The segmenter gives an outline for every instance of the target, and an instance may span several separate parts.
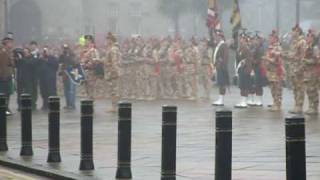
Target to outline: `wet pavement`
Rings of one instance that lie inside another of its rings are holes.
[[[205,180],[214,179],[215,128],[214,112],[217,108],[212,107],[210,101],[132,101],[133,105],[132,136],[132,165],[133,179],[140,180],[147,180],[160,179],[161,149],[161,105],[178,105],[177,169],[177,180],[184,180],[192,179],[197,180]],[[9,152],[0,154],[0,158],[8,158],[35,168],[40,167],[45,169],[77,176],[86,179],[115,179],[117,151],[117,115],[104,113],[110,107],[110,100],[97,100],[95,104],[94,133],[94,153],[95,171],[88,173],[78,171],[80,160],[80,116],[79,109],[75,112],[61,112],[61,149],[62,163],[54,165],[46,164],[47,155],[48,127],[47,114],[40,111],[33,113],[33,138],[34,156],[30,159],[23,159],[19,157],[20,143],[20,116],[16,114],[8,120],[8,140]],[[292,94],[286,90],[285,95],[284,110],[280,113],[274,113],[268,112],[266,106],[262,108],[234,109],[233,105],[240,99],[238,90],[232,88],[226,98],[226,108],[233,110],[233,180],[280,180],[285,179],[285,132],[284,117],[288,116],[287,111],[293,106]],[[306,124],[307,166],[308,180],[320,180],[320,117],[307,117]],[[266,91],[265,100],[266,104],[271,102],[269,91]],[[217,90],[213,90],[212,97],[216,97]]]
[[[40,177],[41,176],[36,176],[32,174],[23,172],[22,171],[18,171],[14,169],[11,169],[6,167],[0,166],[0,179],[3,180],[48,180],[48,178]]]

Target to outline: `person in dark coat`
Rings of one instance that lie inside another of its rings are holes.
[[[40,50],[36,41],[31,41],[29,45],[33,59],[34,63],[34,68],[32,72],[29,72],[33,74],[33,77],[37,77],[35,78],[34,78],[32,83],[33,85],[33,90],[31,96],[32,94],[32,99],[34,99],[34,103],[32,107],[33,110],[36,110],[37,108],[37,103],[36,105],[38,98],[38,92],[39,82],[38,67],[40,59]]]
[[[12,84],[12,77],[14,69],[14,62],[12,56],[12,51],[11,51],[14,45],[13,44],[13,40],[11,37],[7,37],[3,39],[2,40],[2,47],[0,44],[0,93],[5,94],[3,95],[7,96],[7,100],[9,103],[10,93],[10,87]],[[11,111],[10,110],[8,105],[6,114],[8,115],[12,115]]]
[[[57,89],[56,85],[57,77],[57,72],[59,67],[59,63],[56,57],[52,55],[49,53],[49,49],[47,48],[48,47],[44,48],[39,62],[39,66],[38,71],[40,86],[40,93],[42,97],[43,103],[42,110],[47,110],[48,108],[48,100],[50,96],[56,96],[57,94]]]
[[[36,59],[34,59],[31,53],[31,51],[29,48],[19,49],[21,48],[14,50],[14,55],[16,63],[16,70],[17,68],[16,77],[17,86],[18,102],[18,110],[20,110],[20,98],[21,94],[25,94],[24,93],[32,95],[35,90],[36,92],[37,85],[35,84],[36,80],[38,77],[34,72],[38,65],[37,63],[38,63]],[[36,107],[36,99],[33,95],[32,100],[32,107]]]

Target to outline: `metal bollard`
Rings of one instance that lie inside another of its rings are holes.
[[[176,150],[177,128],[177,107],[173,106],[163,106],[162,111],[162,152],[161,173],[161,180],[175,180],[176,178]]]
[[[216,114],[216,141],[215,162],[215,180],[231,180],[232,176],[232,112],[230,111],[217,111]]]
[[[93,153],[93,111],[94,113],[93,106],[93,101],[91,100],[85,100],[81,101],[81,160],[79,169],[82,170],[94,170]]]
[[[22,145],[20,153],[21,156],[31,156],[33,155],[32,142],[32,102],[31,95],[27,94],[22,94],[20,99],[21,101],[21,127]]]
[[[7,108],[7,96],[4,94],[0,94],[0,150],[1,152],[6,151],[8,151],[7,140],[7,118],[6,114]]]
[[[48,117],[49,123],[49,144],[48,142],[49,147],[49,151],[47,159],[48,164],[49,163],[54,163],[61,162],[60,149],[60,98],[58,97],[49,97],[49,113]]]
[[[116,174],[116,178],[119,179],[130,179],[132,178],[131,165],[131,125],[132,116],[131,118],[132,110],[132,105],[129,103],[119,103],[119,109],[118,136],[118,165]]]
[[[305,119],[302,117],[294,117],[292,118],[286,118],[286,164],[287,180],[306,180],[306,159],[305,138]]]

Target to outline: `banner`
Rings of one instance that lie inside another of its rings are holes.
[[[65,72],[72,82],[73,83],[77,85],[79,85],[84,81],[86,80],[85,75],[83,68],[79,63],[78,65],[74,66],[75,67],[70,66],[66,68]]]

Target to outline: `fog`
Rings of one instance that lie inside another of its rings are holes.
[[[206,18],[207,8],[207,0],[7,0],[7,12],[8,20],[6,30],[11,31],[15,33],[18,41],[27,41],[31,39],[40,40],[49,40],[76,39],[83,34],[93,34],[97,37],[104,37],[108,31],[113,32],[119,36],[130,36],[134,34],[140,34],[146,36],[152,36],[163,37],[169,35],[173,35],[177,30],[184,37],[189,38],[192,36],[202,37],[207,36]],[[272,30],[277,28],[276,24],[278,19],[280,32],[283,34],[291,29],[296,23],[296,4],[297,0],[278,0],[280,12],[277,17],[276,9],[277,5],[277,0],[239,0],[243,27],[248,29],[253,32],[257,30],[267,34]],[[300,23],[306,29],[311,27],[316,29],[320,28],[320,22],[317,18],[320,14],[320,0],[301,0],[300,15]],[[230,36],[232,29],[229,21],[231,16],[233,0],[218,0],[218,8],[225,33]],[[5,31],[3,27],[2,33]]]

